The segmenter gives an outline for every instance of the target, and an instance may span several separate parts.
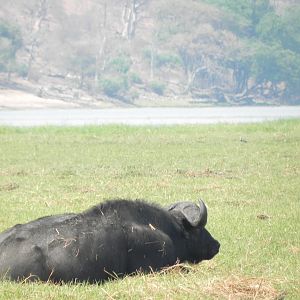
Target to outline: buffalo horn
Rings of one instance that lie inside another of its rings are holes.
[[[202,226],[202,228],[203,226],[204,228],[207,223],[207,217],[208,213],[207,212],[207,208],[204,202],[200,199],[199,202],[199,221],[198,225]]]
[[[207,221],[207,209],[203,201],[201,200],[200,200],[198,205],[194,203],[190,202],[179,202],[174,204],[167,208],[170,211],[176,211],[181,213],[187,221],[192,227],[203,226],[203,227],[206,225]]]

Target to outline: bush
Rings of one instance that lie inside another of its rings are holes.
[[[177,54],[169,53],[159,53],[156,51],[154,51],[153,55],[155,67],[159,68],[163,66],[178,66],[182,65],[182,62],[180,58]],[[148,61],[152,60],[151,59],[151,49],[147,48],[143,50],[143,57]]]
[[[15,67],[15,72],[21,77],[25,78],[27,76],[28,72],[28,66],[25,64],[20,64]]]
[[[138,91],[133,90],[135,91],[130,91],[129,96],[131,100],[135,100],[139,98],[139,94]]]
[[[172,66],[181,65],[181,60],[178,55],[170,54],[159,54],[156,56],[156,60],[155,63],[158,68],[164,66],[169,65],[167,66]]]
[[[110,69],[119,73],[124,74],[128,73],[129,70],[131,66],[131,61],[129,57],[124,55],[121,55],[117,57],[112,59],[109,63],[109,69]]]
[[[163,95],[165,90],[165,85],[164,83],[156,82],[151,82],[150,85],[150,89],[155,93],[159,95]]]
[[[130,73],[129,77],[131,82],[137,84],[141,84],[143,82],[140,76],[136,73]]]
[[[16,54],[18,50],[22,47],[22,37],[19,28],[16,27],[12,25],[0,21],[0,72],[6,72],[10,74],[13,70],[13,68],[16,62]]]
[[[92,55],[79,52],[74,55],[70,57],[68,63],[70,70],[79,75],[82,77],[93,77],[95,74],[95,67],[96,63],[95,59]]]
[[[0,73],[4,73],[7,72],[7,68],[6,64],[0,61]]]
[[[105,78],[100,81],[100,85],[102,90],[104,93],[105,94],[110,97],[116,97],[120,96],[121,93],[127,90],[128,90],[128,84],[127,79],[126,77],[122,78],[120,77],[118,78]]]

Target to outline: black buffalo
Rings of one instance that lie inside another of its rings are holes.
[[[0,277],[15,280],[37,280],[59,282],[80,281],[97,282],[111,278],[120,277],[140,271],[145,272],[159,270],[165,267],[173,265],[178,261],[195,263],[213,258],[218,252],[220,245],[205,228],[207,220],[207,210],[205,205],[201,200],[198,205],[191,202],[179,202],[167,208],[163,208],[142,201],[118,200],[112,200],[98,205],[78,214],[67,214],[43,217],[25,224],[15,226],[5,231],[0,234]]]

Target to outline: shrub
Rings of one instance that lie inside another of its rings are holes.
[[[176,54],[170,53],[166,53],[154,51],[151,55],[151,49],[147,48],[143,50],[143,56],[145,60],[150,61],[153,53],[154,57],[153,56],[155,67],[159,68],[165,66],[178,66],[182,65],[182,62],[180,57]]]
[[[139,93],[136,91],[130,91],[129,96],[131,100],[134,100],[139,98]]]
[[[150,89],[155,93],[159,95],[163,95],[165,90],[165,84],[160,82],[154,81],[150,83]]]
[[[28,66],[25,64],[20,64],[16,66],[15,72],[21,77],[25,78],[27,76],[28,72]]]
[[[158,54],[156,57],[156,65],[158,68],[164,66],[168,65],[169,66],[181,65],[181,60],[178,55],[170,54]]]
[[[117,57],[112,59],[109,63],[109,69],[110,69],[119,73],[124,74],[128,73],[129,70],[131,65],[131,60],[128,56],[124,55],[121,55]]]
[[[105,78],[100,81],[100,85],[103,92],[108,96],[112,97],[116,97],[120,96],[120,94],[128,89],[128,85],[127,78],[125,77],[119,77],[115,78]]]
[[[140,76],[136,73],[130,73],[129,77],[131,82],[137,84],[141,84],[143,82]]]

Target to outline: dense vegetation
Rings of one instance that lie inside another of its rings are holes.
[[[149,93],[168,96],[187,95],[201,100],[214,99],[222,103],[231,102],[243,104],[275,99],[281,103],[299,103],[300,93],[300,4],[294,4],[280,9],[274,4],[282,1],[258,0],[201,0],[193,1],[169,0],[158,2],[147,0],[128,0],[121,4],[103,0],[96,3],[87,0],[80,10],[75,10],[76,5],[73,0],[61,1],[36,0],[29,2],[21,2],[15,7],[6,3],[3,12],[14,11],[17,21],[12,22],[6,15],[0,15],[0,72],[7,73],[9,78],[12,72],[46,87],[49,92],[57,82],[53,83],[53,77],[62,79],[58,85],[66,87],[64,92],[69,93],[68,88],[83,90],[95,96],[103,94],[132,102],[142,94]]]
[[[283,299],[283,295],[287,294],[287,299],[298,299],[300,291],[299,246],[299,229],[300,161],[299,142],[300,122],[296,120],[247,125],[222,125],[155,127],[128,127],[114,126],[71,128],[34,128],[28,129],[0,128],[0,231],[18,223],[22,223],[45,215],[67,212],[78,212],[106,199],[116,197],[141,198],[164,205],[183,199],[196,201],[200,197],[206,201],[209,210],[208,229],[221,243],[220,253],[212,260],[195,265],[186,265],[186,269],[174,268],[159,274],[134,276],[101,285],[77,284],[69,285],[39,284],[19,284],[0,281],[0,299],[199,299],[258,299]],[[249,142],[241,142],[240,137]]]
[[[264,82],[268,81],[277,84],[284,81],[287,85],[286,92],[291,95],[299,95],[300,91],[300,24],[298,20],[300,19],[300,6],[293,7],[288,9],[281,15],[276,14],[275,9],[271,7],[268,0],[250,1],[252,0],[240,1],[226,0],[205,0],[208,2],[222,7],[230,12],[231,18],[233,17],[236,21],[234,30],[243,40],[245,47],[241,48],[237,57],[229,57],[229,63],[233,63],[237,67],[237,72],[245,75],[239,78],[243,80],[248,80],[250,76],[254,77],[257,82]]]
[[[22,39],[20,29],[8,23],[4,22],[0,22],[0,72],[6,72],[9,79],[12,72],[18,70],[16,67],[16,54],[18,50],[22,47]]]

